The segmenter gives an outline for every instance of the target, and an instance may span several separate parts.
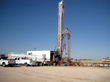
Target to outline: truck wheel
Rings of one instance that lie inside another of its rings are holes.
[[[26,68],[28,65],[26,62],[25,64]]]
[[[1,65],[4,67],[6,67],[6,64],[4,63]]]

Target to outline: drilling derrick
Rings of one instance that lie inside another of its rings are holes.
[[[67,29],[64,28],[65,23],[64,25],[64,3],[62,0],[60,3],[59,1],[59,6],[58,19],[58,38],[57,36],[58,41],[57,46],[58,46],[57,51],[58,60],[61,60],[63,55],[64,55],[64,48],[66,52],[66,43],[64,41],[66,35],[68,38],[68,57],[70,60],[70,45],[71,35],[71,31],[69,31],[67,27]],[[65,52],[65,54],[66,54],[66,53]]]
[[[58,56],[59,54],[61,58],[62,57],[63,47],[63,33],[62,35],[63,29],[63,25],[64,11],[64,2],[62,1],[60,2],[59,3],[59,7],[58,20]]]

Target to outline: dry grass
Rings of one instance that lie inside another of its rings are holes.
[[[78,60],[78,62],[83,63],[101,63],[101,60]],[[77,62],[75,60],[71,60],[73,62]]]
[[[101,63],[101,60],[80,60],[81,63]]]

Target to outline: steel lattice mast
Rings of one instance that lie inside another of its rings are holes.
[[[58,45],[57,43],[58,47],[58,50],[57,48],[58,52],[58,54],[62,59],[63,51],[64,47],[67,47],[65,45],[67,44],[63,45],[64,41],[64,37],[67,36],[68,36],[68,58],[70,58],[70,45],[71,35],[71,31],[67,30],[69,29],[64,29],[64,2],[62,1],[60,2],[59,3],[59,7],[58,20],[58,38],[57,36],[58,40]]]
[[[63,45],[62,47],[63,43],[63,34],[62,36],[63,28],[63,24],[64,10],[64,2],[62,1],[60,2],[59,3],[59,7],[58,20],[58,38],[57,36],[58,40],[58,55],[62,56],[62,55],[63,49],[62,51]]]

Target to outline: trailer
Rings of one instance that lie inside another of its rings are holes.
[[[43,65],[53,65],[54,61],[53,62],[54,58],[54,51],[46,50],[44,51],[27,51],[27,55],[31,56],[35,55],[33,56],[36,56],[36,58],[38,65],[42,66]]]

